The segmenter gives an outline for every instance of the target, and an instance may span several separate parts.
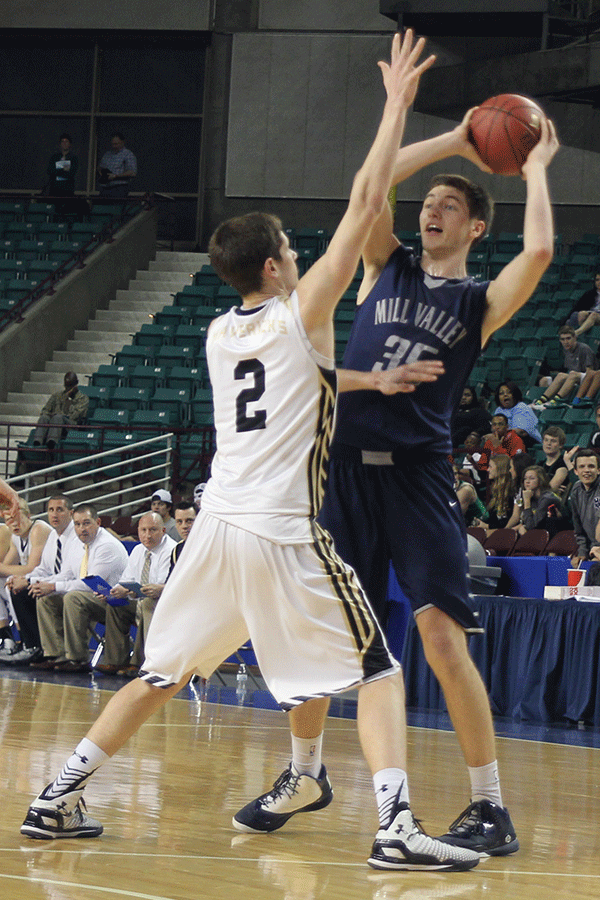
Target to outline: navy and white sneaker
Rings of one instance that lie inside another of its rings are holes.
[[[32,662],[40,659],[43,655],[42,649],[38,647],[30,648],[18,645],[16,645],[12,652],[9,652],[0,654],[0,663],[11,665],[28,665]]]
[[[318,778],[299,773],[291,762],[274,784],[271,790],[252,801],[240,810],[233,818],[232,823],[235,829],[244,832],[263,833],[272,832],[280,828],[295,814],[325,808],[333,800],[333,791],[324,766],[322,766]]]
[[[87,815],[86,807],[82,795],[83,789],[79,788],[49,800],[43,796],[49,788],[45,788],[39,796],[34,800],[20,829],[21,833],[29,837],[39,839],[82,838],[99,836],[103,831],[103,827],[101,823]]]
[[[520,847],[508,810],[488,800],[480,800],[470,804],[452,824],[447,833],[439,837],[438,840],[459,847],[468,848],[478,853],[481,857],[506,855],[516,852]]]
[[[475,867],[479,862],[479,854],[471,850],[445,843],[428,836],[414,817],[407,803],[397,801],[390,822],[386,829],[380,829],[377,833],[368,862],[371,867],[377,869],[416,871],[420,870],[441,871],[463,871]]]

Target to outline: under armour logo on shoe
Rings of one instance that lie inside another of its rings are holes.
[[[58,804],[57,805],[57,809],[60,810],[66,810],[67,808],[67,804],[64,800],[62,803]]]

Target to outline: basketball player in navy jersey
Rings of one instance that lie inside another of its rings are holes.
[[[480,630],[468,602],[465,524],[452,486],[450,418],[483,345],[531,296],[553,256],[553,225],[546,170],[559,145],[552,124],[543,120],[541,140],[530,153],[521,172],[526,184],[523,251],[490,283],[478,283],[467,277],[466,262],[470,248],[488,232],[494,207],[486,191],[461,176],[435,176],[419,213],[423,252],[420,258],[394,238],[391,209],[386,208],[376,223],[363,250],[364,276],[358,295],[358,307],[338,381],[341,394],[325,499],[319,520],[332,534],[338,553],[356,570],[385,630],[388,572],[391,561],[400,585],[412,605],[427,660],[439,680],[471,779],[471,802],[441,839],[486,855],[506,855],[520,847],[508,812],[502,804],[493,725],[486,689],[468,651],[465,633]],[[287,773],[320,779],[322,732],[329,700],[323,699],[291,711],[292,760]],[[394,183],[399,183],[428,164],[459,154],[486,170],[467,138],[470,112],[452,132],[402,148],[398,152]],[[263,832],[278,829],[295,813],[307,810],[301,790],[285,795],[279,778],[273,789],[238,811],[232,824],[239,830]],[[390,372],[395,366],[422,359],[442,359],[446,373],[434,383],[420,385],[414,393],[389,395],[367,389],[373,372]]]
[[[202,497],[202,507],[152,618],[141,676],[115,694],[54,781],[33,801],[20,831],[27,836],[46,839],[99,836],[103,826],[84,812],[82,792],[91,775],[157,710],[185,685],[194,671],[205,677],[250,637],[266,683],[283,708],[292,708],[308,698],[359,687],[358,729],[361,743],[377,789],[380,826],[368,862],[377,869],[470,869],[480,861],[477,853],[432,839],[420,830],[408,806],[404,713],[397,664],[390,653],[374,613],[354,573],[335,552],[330,536],[314,521],[322,498],[335,406],[333,310],[356,271],[364,241],[385,205],[407,109],[414,97],[420,75],[435,59],[417,63],[424,45],[408,32],[404,40],[394,36],[391,64],[380,63],[387,97],[376,139],[353,184],[348,208],[325,253],[299,281],[295,255],[278,219],[259,212],[224,222],[210,239],[209,254],[216,271],[239,290],[244,303],[211,323],[207,339],[207,356],[214,396],[217,449]],[[416,382],[433,380],[444,371],[439,361],[425,360],[395,369],[389,381],[403,381],[401,390],[411,390]],[[326,775],[320,784],[309,778],[315,809],[326,804],[321,795]]]

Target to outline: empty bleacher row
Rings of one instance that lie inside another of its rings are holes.
[[[57,278],[63,276],[77,265],[82,255],[93,250],[99,241],[104,238],[107,227],[115,228],[140,209],[134,205],[110,204],[93,206],[85,216],[85,221],[78,221],[57,213],[53,203],[30,201],[2,201],[0,205],[0,312],[10,310],[23,296],[38,288],[48,279],[48,286]]]

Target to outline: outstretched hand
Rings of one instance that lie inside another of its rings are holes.
[[[555,127],[553,122],[544,116],[541,121],[541,136],[538,142],[529,153],[527,158],[522,168],[523,177],[526,177],[528,168],[532,163],[541,162],[546,168],[553,158],[560,146],[556,133]]]
[[[399,366],[395,368],[373,373],[375,380],[375,389],[386,395],[392,395],[398,393],[406,393],[413,392],[419,383],[436,381],[445,371],[442,361],[436,360],[424,360]]]
[[[414,100],[421,75],[432,66],[436,59],[436,55],[431,55],[418,65],[417,62],[425,47],[425,38],[419,38],[413,48],[414,34],[412,29],[408,29],[402,37],[399,32],[395,34],[392,42],[391,59],[390,64],[381,60],[378,64],[382,72],[384,85],[389,100],[396,101],[404,108],[408,108]]]
[[[17,494],[4,480],[0,479],[0,506],[3,512],[7,512],[9,517],[17,522],[19,521],[19,499]]]
[[[469,139],[469,131],[470,121],[474,113],[478,107],[473,107],[467,111],[461,122],[452,132],[458,143],[457,150],[457,154],[467,159],[473,163],[481,170],[488,173],[492,173],[492,169],[481,160],[474,146]]]

